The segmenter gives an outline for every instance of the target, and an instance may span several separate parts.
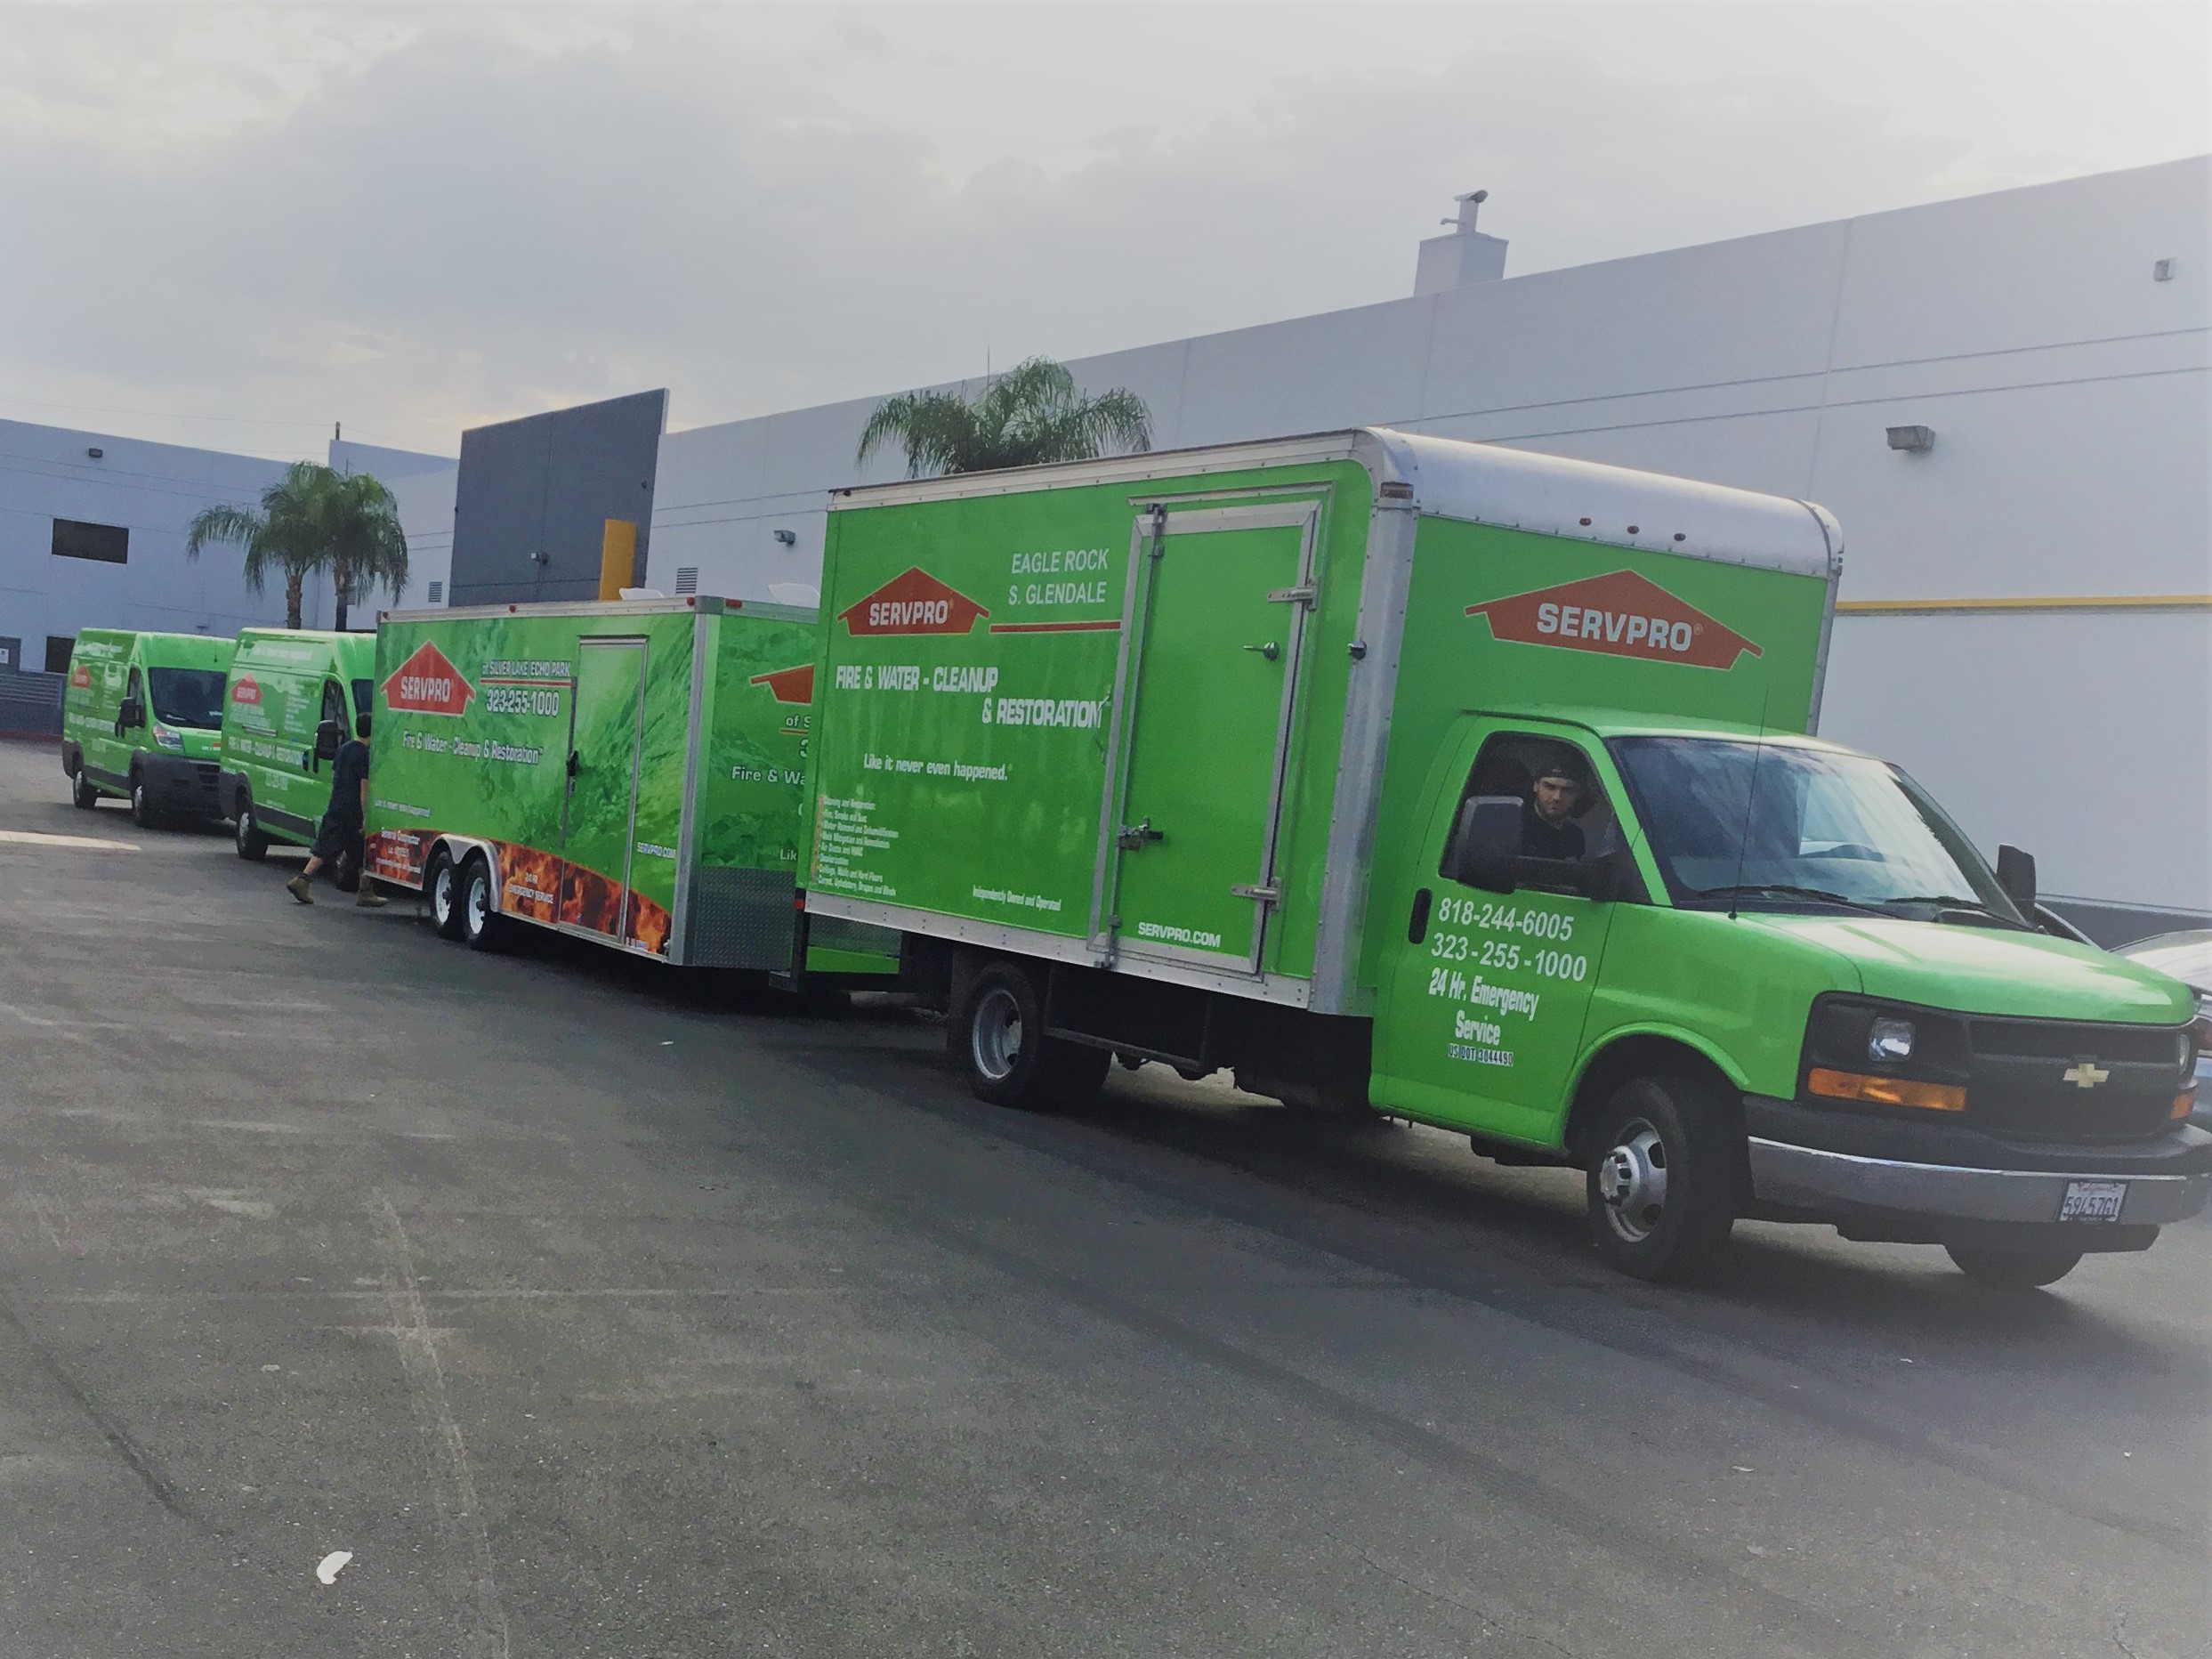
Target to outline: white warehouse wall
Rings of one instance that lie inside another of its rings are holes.
[[[1845,528],[1845,569],[1823,732],[1909,765],[1986,850],[2006,839],[2038,853],[2047,892],[2099,902],[2212,915],[2212,877],[2202,825],[2211,821],[2212,506],[2204,457],[2212,451],[2210,157],[1559,271],[1071,361],[1079,384],[1130,386],[1150,404],[1160,449],[1368,424],[1508,444],[1807,498],[1833,509]],[[667,434],[661,446],[648,585],[674,592],[679,567],[697,568],[699,592],[761,598],[772,584],[818,583],[827,491],[900,474],[895,454],[858,469],[852,457],[872,398]],[[2159,807],[2123,828],[2098,783],[2119,776],[2159,779]],[[2195,595],[2196,606],[2123,611],[2066,603],[2133,595]],[[1928,425],[1937,441],[1926,455],[1889,450],[1885,427]],[[1929,614],[1850,612],[1852,604],[1936,601]],[[1984,614],[1961,600],[2026,606]],[[2173,279],[2153,281],[2153,262],[2171,258]]]

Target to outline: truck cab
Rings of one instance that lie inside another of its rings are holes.
[[[345,734],[364,734],[374,695],[375,635],[249,627],[239,635],[225,691],[227,746],[218,783],[220,811],[234,823],[234,842],[240,858],[259,862],[273,842],[311,846],[330,796],[330,763]],[[348,867],[336,871],[337,886],[349,891],[358,883],[359,870]]]
[[[216,781],[221,753],[224,680],[234,642],[199,635],[94,628],[80,632],[74,646],[65,697],[61,757],[76,807],[91,811],[103,796],[124,797],[140,828],[215,817],[219,810]]]
[[[1620,714],[1467,713],[1451,731],[1434,771],[1419,849],[1387,902],[1404,925],[1379,986],[1371,1093],[1375,1105],[1458,1129],[1506,1161],[1554,1158],[1586,1170],[1593,1235],[1602,1255],[1640,1277],[1673,1277],[1713,1251],[1738,1218],[1830,1223],[1853,1239],[1939,1243],[1971,1275],[2009,1283],[2048,1283],[2091,1251],[2138,1250],[2202,1205],[2212,1174],[2212,1137],[2186,1124],[2194,1099],[2193,1002],[2184,987],[2040,925],[2029,861],[2006,848],[2002,880],[1925,790],[1895,766],[1816,739],[1711,723],[1642,724]]]

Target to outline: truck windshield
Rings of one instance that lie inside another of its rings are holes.
[[[218,669],[192,669],[156,667],[148,671],[150,696],[156,716],[167,725],[214,730],[221,727],[226,681],[225,672]]]
[[[1839,908],[1922,918],[1950,911],[1953,919],[2026,927],[1972,845],[1925,793],[1899,770],[1871,758],[1786,745],[1721,739],[1656,737],[1614,740],[1611,744],[1675,904],[1683,908],[1819,910]]]

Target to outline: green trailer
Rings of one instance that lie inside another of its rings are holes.
[[[2033,902],[2031,862],[2006,848],[1998,873],[1909,778],[1807,734],[1815,727],[1842,549],[1835,519],[1805,503],[1509,449],[1376,430],[855,490],[834,497],[827,540],[805,888],[811,916],[898,931],[910,983],[947,1006],[951,1050],[985,1098],[1024,1104],[1096,1087],[1111,1056],[1215,1072],[1293,1104],[1372,1111],[1457,1130],[1498,1160],[1579,1167],[1598,1248],[1626,1271],[1663,1278],[1706,1260],[1740,1216],[1832,1222],[1854,1237],[1943,1242],[1969,1271],[2007,1283],[2046,1283],[2087,1250],[2137,1249],[2206,1201],[2212,1138],[2186,1127],[2192,1006],[2184,988],[2071,941]]]
[[[225,672],[233,652],[233,641],[200,635],[87,627],[75,639],[64,700],[61,761],[77,808],[91,810],[103,795],[126,798],[134,821],[144,829],[174,820],[207,819],[217,815]]]
[[[234,844],[240,858],[258,862],[273,843],[311,846],[331,794],[330,764],[338,740],[359,727],[369,707],[376,640],[373,633],[248,628],[238,635],[227,684],[224,762],[218,781],[221,813],[234,824]],[[333,874],[338,886],[351,891],[359,877],[346,855]]]
[[[388,614],[381,619],[374,686],[367,867],[374,879],[424,893],[440,934],[483,948],[512,924],[548,927],[674,965],[877,979],[896,972],[895,941],[861,925],[827,923],[803,946],[795,894],[817,619],[811,611],[690,597],[617,603],[465,607]]]

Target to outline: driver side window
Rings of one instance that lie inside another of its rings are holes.
[[[1608,855],[1618,845],[1619,832],[1613,810],[1586,753],[1573,742],[1531,733],[1499,732],[1488,739],[1476,757],[1456,807],[1439,872],[1448,879],[1462,866],[1457,841],[1465,821],[1465,805],[1477,797],[1517,798],[1522,807],[1521,857],[1572,863]],[[1541,891],[1575,891],[1571,882],[1524,879],[1523,885]]]
[[[335,723],[347,736],[353,736],[353,723],[349,717],[344,692],[335,681],[326,681],[323,690],[320,720]]]

